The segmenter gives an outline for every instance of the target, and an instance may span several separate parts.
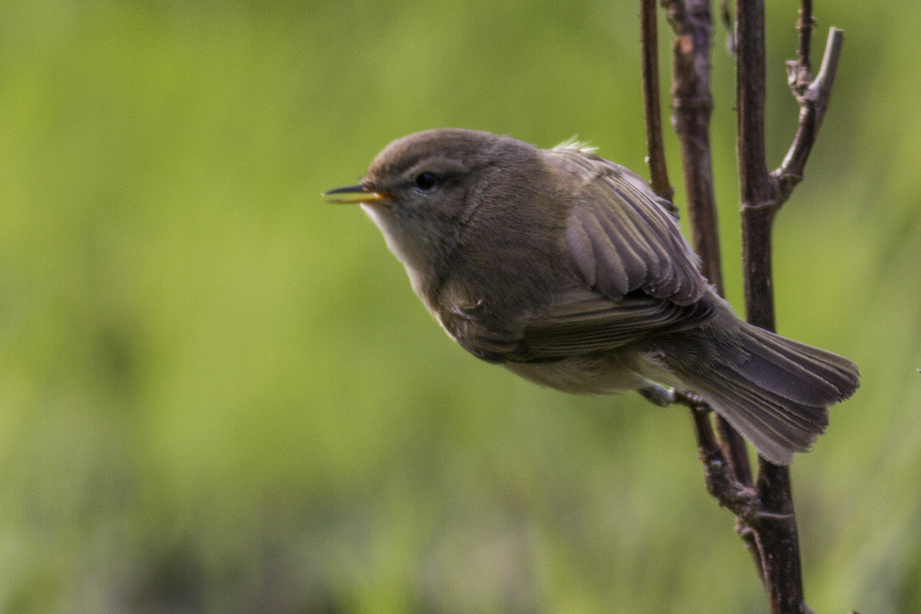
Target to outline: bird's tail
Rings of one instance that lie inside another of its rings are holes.
[[[700,395],[770,462],[786,466],[792,461],[793,453],[806,451],[828,424],[828,406],[851,396],[859,385],[858,369],[852,362],[833,353],[790,340],[754,326],[742,323],[738,347],[745,353],[741,360],[719,361],[707,368],[678,374],[685,384]]]

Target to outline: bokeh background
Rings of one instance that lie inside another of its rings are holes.
[[[374,155],[392,139],[425,128],[455,126],[505,133],[547,148],[575,134],[599,147],[600,154],[644,173],[636,2],[405,2],[217,0],[10,0],[0,3],[0,612],[266,612],[281,613],[476,612],[767,612],[762,590],[728,513],[706,494],[688,417],[683,410],[654,408],[636,397],[578,398],[539,388],[469,356],[447,339],[413,295],[401,267],[359,208],[322,204],[321,191],[357,181]],[[847,355],[861,367],[863,386],[852,400],[834,408],[828,433],[792,466],[808,601],[816,612],[921,612],[921,135],[921,61],[916,51],[921,7],[907,0],[876,7],[854,0],[828,0],[817,3],[816,64],[830,24],[844,29],[847,40],[830,111],[802,184],[776,224],[775,286],[780,333]],[[728,296],[741,312],[732,66],[719,26],[713,57],[714,155]],[[795,1],[768,1],[770,164],[778,164],[794,131],[797,110],[786,88],[783,62],[795,56]],[[673,182],[681,183],[673,134],[667,133]],[[668,31],[662,26],[662,58],[667,70]]]

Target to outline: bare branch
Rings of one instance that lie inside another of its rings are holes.
[[[712,106],[709,77],[710,65],[709,57],[712,44],[712,28],[708,0],[663,0],[669,21],[676,35],[673,44],[673,124],[679,138],[692,246],[702,261],[702,272],[722,296],[723,290],[717,219],[710,151],[709,123]],[[723,441],[724,452],[741,483],[752,484],[745,442],[722,417],[716,416],[716,422]]]
[[[762,0],[740,0],[737,5],[737,61],[738,157],[740,176],[741,208],[746,209],[773,206],[771,184],[767,167],[765,153],[765,64],[764,9]]]
[[[811,1],[803,0],[800,12],[800,58],[791,74],[791,84],[801,105],[799,128],[790,153],[778,172],[768,175],[765,158],[764,137],[764,9],[762,0],[740,0],[737,9],[738,60],[737,65],[738,146],[742,219],[743,282],[747,320],[770,331],[775,329],[771,265],[771,229],[776,212],[800,177],[824,111],[840,48],[840,38],[832,34],[823,67],[823,77],[804,86],[800,79],[809,80],[808,42],[803,40],[811,31]],[[808,611],[804,600],[798,536],[788,467],[775,466],[759,456],[758,477],[755,489],[764,514],[749,521],[761,554],[765,585],[773,614],[801,614]]]
[[[813,25],[812,6],[812,0],[801,0],[799,12],[799,20],[797,24],[798,38],[797,61],[800,73],[797,77],[797,81],[807,83],[812,80],[811,74],[810,55],[811,38]]]
[[[734,467],[727,461],[727,457],[715,436],[710,418],[712,411],[707,403],[692,393],[684,392],[675,392],[675,401],[688,407],[691,411],[698,447],[699,456],[704,466],[705,485],[709,493],[719,501],[720,505],[729,509],[739,518],[751,518],[758,510],[755,490],[737,479]]]
[[[647,159],[650,170],[651,186],[656,194],[671,202],[674,190],[668,179],[662,130],[659,88],[658,55],[656,5],[654,0],[640,0],[641,43],[643,96],[647,151]]]
[[[738,0],[736,21],[738,138],[744,286],[747,321],[773,331],[774,321],[771,262],[771,228],[777,210],[801,178],[802,171],[826,109],[840,53],[841,33],[833,28],[819,75],[813,80],[809,60],[809,39],[812,29],[811,0],[803,0],[800,8],[798,60],[789,65],[791,87],[801,109],[797,133],[786,159],[774,173],[768,173],[765,151],[765,50],[763,0]],[[759,457],[758,480],[753,484],[744,440],[721,418],[716,418],[720,439],[715,435],[710,408],[701,399],[688,392],[675,392],[674,400],[691,408],[700,457],[704,465],[707,490],[737,516],[737,531],[752,555],[770,601],[772,614],[809,613],[804,601],[797,530],[788,468],[775,466]],[[709,140],[709,120],[712,103],[709,87],[709,55],[712,42],[708,0],[661,0],[675,33],[673,44],[673,123],[679,138],[692,244],[702,259],[703,274],[721,291],[721,276]],[[652,177],[660,176],[655,159],[662,147],[655,84],[655,19],[650,0],[640,0],[643,23],[644,93],[646,97],[647,140]]]
[[[793,189],[802,179],[804,168],[828,106],[843,43],[843,32],[836,28],[830,28],[825,53],[818,75],[813,80],[808,73],[808,63],[804,66],[799,61],[788,64],[788,79],[794,95],[800,107],[800,113],[797,131],[790,149],[780,167],[772,173],[772,178],[777,184],[775,199],[778,206],[788,199]],[[803,81],[803,74],[807,74],[810,81]],[[804,0],[804,4],[810,1]]]
[[[721,294],[723,293],[716,209],[710,151],[709,123],[712,106],[709,77],[710,65],[709,56],[712,43],[712,29],[708,0],[663,0],[668,19],[676,35],[673,44],[673,112],[672,121],[679,140],[692,246],[702,261],[702,272]]]

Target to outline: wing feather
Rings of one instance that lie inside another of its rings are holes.
[[[695,302],[707,293],[708,285],[698,270],[698,260],[679,230],[665,202],[652,192],[640,177],[628,170],[589,153],[571,150],[547,150],[547,154],[562,172],[579,175],[582,179],[568,223],[592,230],[585,234],[592,245],[595,261],[590,263],[587,257],[589,252],[584,243],[578,246],[570,240],[571,234],[567,232],[567,248],[571,255],[578,249],[580,258],[571,258],[573,266],[582,278],[594,278],[596,288],[613,299],[619,299],[629,292],[640,290],[652,296],[685,305]],[[624,274],[627,281],[626,292],[621,281]]]
[[[695,328],[713,317],[720,299],[710,294],[708,284],[697,268],[697,259],[680,232],[665,202],[658,198],[638,175],[589,153],[572,149],[542,150],[551,166],[569,176],[566,186],[579,186],[565,197],[573,199],[562,244],[569,269],[574,276],[569,281],[546,289],[550,296],[546,303],[527,310],[515,319],[489,317],[488,304],[466,301],[475,307],[441,314],[443,325],[467,350],[484,359],[501,362],[542,362],[560,360],[569,357],[614,350],[650,337]]]
[[[639,293],[631,294],[616,302],[598,292],[585,287],[574,288],[558,296],[556,303],[543,313],[531,315],[523,327],[510,330],[485,325],[476,318],[450,317],[443,321],[447,328],[464,347],[476,355],[487,360],[519,362],[544,362],[592,353],[614,350],[639,341],[658,333],[672,333],[698,326],[713,316],[715,304],[708,298],[691,305],[681,305]]]
[[[523,333],[518,351],[518,360],[547,360],[615,349],[644,339],[656,333],[675,332],[698,326],[713,316],[715,304],[708,298],[691,305],[681,305],[639,293],[629,295],[617,303],[597,292],[574,289],[568,293],[568,300],[562,300],[545,313],[530,320]]]

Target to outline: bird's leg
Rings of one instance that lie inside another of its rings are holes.
[[[649,382],[645,387],[638,389],[638,392],[649,401],[661,407],[666,407],[676,402],[675,391],[673,388],[667,388],[653,382]]]

